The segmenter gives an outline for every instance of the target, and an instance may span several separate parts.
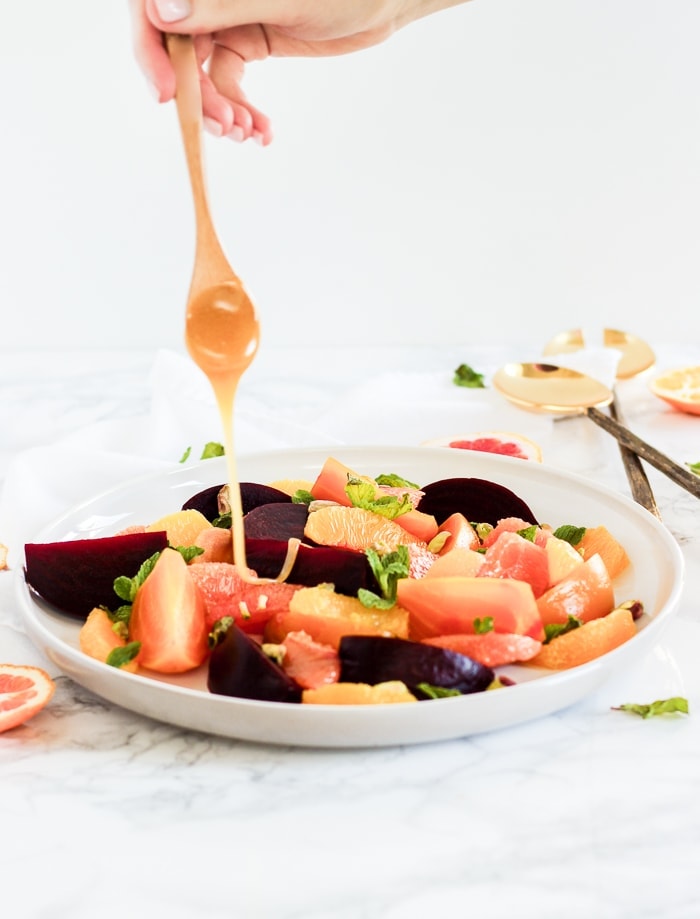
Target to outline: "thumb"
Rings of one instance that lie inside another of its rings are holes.
[[[263,13],[272,13],[274,8],[279,13],[280,2],[265,2],[245,0],[190,0],[146,0],[146,10],[148,17],[155,26],[163,31],[172,31],[194,33],[207,33],[260,21]]]

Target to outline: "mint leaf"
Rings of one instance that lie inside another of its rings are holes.
[[[564,525],[559,527],[554,531],[553,535],[558,538],[563,540],[575,547],[580,543],[586,531],[586,527],[578,527],[571,525]]]
[[[673,697],[668,699],[655,701],[649,704],[639,704],[629,703],[618,706],[614,706],[612,710],[626,711],[640,716],[644,719],[659,715],[678,713],[689,714],[689,707],[687,699],[680,697]]]
[[[380,474],[375,480],[378,485],[383,485],[393,487],[404,487],[414,489],[419,489],[420,486],[396,474]]]
[[[200,458],[204,459],[222,456],[226,453],[224,447],[221,443],[215,442],[207,442],[204,447]]]
[[[494,620],[492,616],[487,616],[482,619],[477,617],[473,621],[473,625],[475,634],[486,634],[494,630]]]
[[[538,528],[535,524],[517,531],[518,535],[527,540],[534,543],[537,535]]]
[[[128,603],[133,603],[137,591],[154,568],[157,561],[161,553],[157,551],[145,561],[141,565],[137,573],[134,577],[120,576],[115,579],[113,586],[115,592],[120,599],[124,600]]]
[[[120,668],[131,662],[137,655],[141,648],[141,642],[134,641],[122,646],[114,648],[108,655],[106,659],[107,664],[116,668]]]
[[[436,699],[462,695],[459,691],[455,689],[437,686],[424,682],[415,685],[417,689],[426,696],[431,699]]]
[[[373,512],[389,519],[394,519],[412,510],[413,506],[408,496],[404,495],[399,497],[392,495],[387,495],[376,497],[376,486],[375,482],[349,476],[345,492],[353,506],[362,508]]]
[[[479,373],[467,364],[462,363],[458,366],[454,372],[453,383],[456,385],[469,388],[485,388],[484,379],[483,374]]]
[[[700,462],[696,462],[694,463],[687,463],[688,468],[694,473],[698,475],[700,475]]]
[[[381,596],[364,588],[359,588],[357,596],[365,607],[387,609],[392,607],[396,602],[398,579],[408,577],[410,568],[410,557],[406,546],[399,546],[395,551],[386,553],[382,556],[374,549],[370,547],[365,550],[366,556],[381,591]]]
[[[204,553],[204,549],[195,545],[190,546],[181,546],[173,547],[181,554],[185,561],[189,564],[192,559]]]
[[[292,496],[292,503],[308,505],[316,499],[311,492],[304,489],[298,489]]]
[[[555,638],[560,636],[581,626],[583,622],[575,616],[569,615],[565,624],[557,623],[548,624],[544,626],[545,637],[544,644],[548,643]]]
[[[191,446],[187,447],[179,461],[181,463],[185,463],[189,457],[191,453]]]

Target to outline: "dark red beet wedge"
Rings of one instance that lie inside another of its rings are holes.
[[[278,503],[291,503],[291,496],[273,487],[262,484],[250,482],[240,482],[242,510],[244,515],[262,505]],[[220,516],[218,504],[218,494],[224,485],[215,485],[207,488],[194,495],[183,504],[182,509],[195,509],[200,511],[210,522]]]
[[[465,694],[484,691],[494,679],[494,671],[464,655],[452,651],[399,638],[357,635],[342,637],[339,646],[342,681],[374,684],[396,680],[403,681],[414,694],[424,697],[416,688],[420,682],[447,689],[453,689]]]
[[[208,688],[210,692],[223,695],[264,701],[296,703],[301,702],[301,688],[281,667],[266,656],[257,642],[233,625],[227,631],[223,638],[211,652],[208,667]]]
[[[462,513],[470,522],[496,524],[499,520],[509,517],[518,517],[532,524],[539,522],[527,504],[511,490],[501,484],[478,478],[456,477],[436,481],[423,487],[424,494],[417,507],[420,511],[434,516],[440,525],[453,513]]]
[[[293,538],[304,540],[304,529],[308,515],[308,507],[304,504],[297,504],[291,503],[276,503],[266,504],[255,508],[246,514],[244,518],[245,536],[250,539],[264,539],[287,540]]]
[[[45,601],[70,616],[84,620],[94,607],[103,605],[113,610],[122,603],[113,590],[114,579],[121,576],[134,577],[145,560],[168,545],[166,532],[158,531],[49,543],[30,543],[25,545],[25,579],[30,588]]]
[[[288,579],[288,583],[306,586],[315,586],[322,583],[332,583],[337,593],[354,596],[361,587],[377,592],[378,586],[365,554],[347,549],[331,547],[315,547],[300,545],[294,564]],[[248,565],[261,577],[275,578],[280,573],[287,555],[288,545],[286,540],[248,538],[246,542],[246,556]]]

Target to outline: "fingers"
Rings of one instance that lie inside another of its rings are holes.
[[[163,45],[162,34],[149,20],[145,13],[142,0],[129,0],[132,27],[133,47],[136,60],[159,102],[171,101],[175,93],[175,75],[167,53]]]

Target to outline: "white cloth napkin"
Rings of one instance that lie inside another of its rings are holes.
[[[233,427],[238,454],[292,448],[343,444],[416,446],[430,440],[497,431],[521,434],[541,445],[545,460],[552,419],[515,408],[489,387],[474,389],[454,385],[454,368],[446,361],[444,371],[362,371],[353,378],[339,370],[335,380],[316,375],[316,368],[276,368],[277,379],[263,373],[242,378]],[[198,460],[207,441],[222,441],[221,422],[211,389],[204,375],[186,356],[169,351],[158,352],[150,371],[150,398],[142,415],[90,423],[46,445],[22,451],[10,462],[0,499],[0,540],[10,547],[10,558],[17,559],[24,543],[35,538],[42,528],[75,505],[141,474],[177,468],[186,450],[191,447],[190,461]]]

